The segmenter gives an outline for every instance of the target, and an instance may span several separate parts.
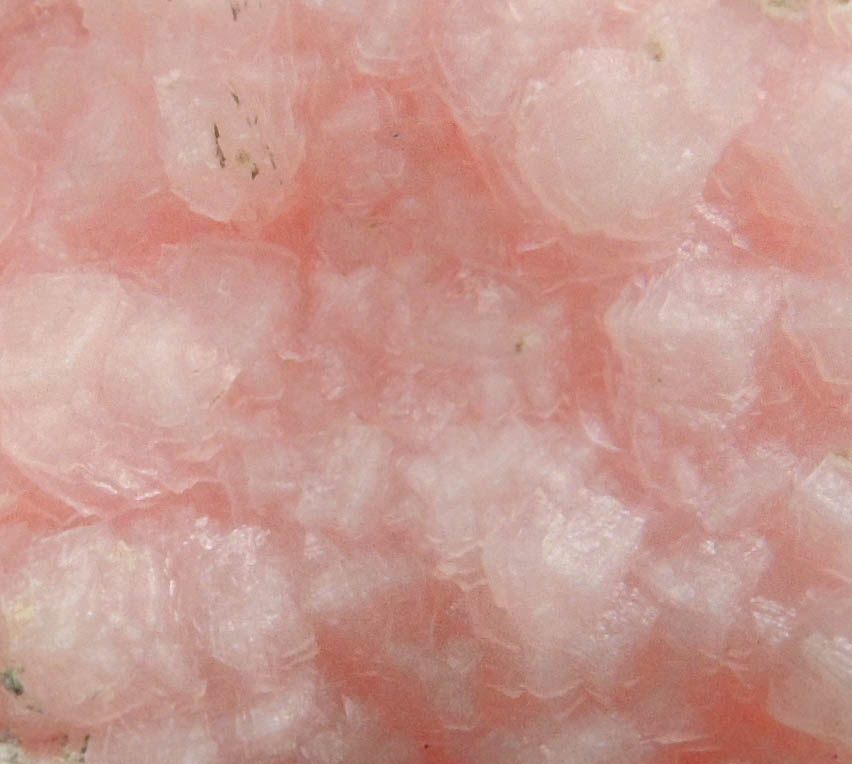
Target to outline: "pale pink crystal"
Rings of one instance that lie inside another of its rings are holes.
[[[0,0],[0,757],[20,764],[733,764],[852,762],[852,468],[849,461],[852,307],[849,267],[852,5],[835,0]]]

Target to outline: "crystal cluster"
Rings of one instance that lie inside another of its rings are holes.
[[[0,763],[35,764],[806,764],[852,761],[852,124],[852,5],[845,0],[0,0]]]

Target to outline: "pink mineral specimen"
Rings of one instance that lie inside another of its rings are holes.
[[[852,23],[852,4],[838,0],[0,0],[0,763],[42,764],[852,764]]]

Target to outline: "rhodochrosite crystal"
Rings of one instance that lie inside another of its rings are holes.
[[[844,0],[0,0],[0,764],[852,764],[852,4]]]

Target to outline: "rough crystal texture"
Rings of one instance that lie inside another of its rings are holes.
[[[781,675],[773,680],[769,697],[769,707],[774,716],[782,721],[816,736],[840,740],[847,748],[852,742],[852,728],[848,715],[850,686],[852,686],[852,642],[850,638],[849,621],[850,604],[848,599],[838,600],[834,597],[826,598],[834,610],[820,612],[824,606],[816,606],[817,612],[811,616],[813,623],[807,631],[803,631]]]
[[[648,575],[649,585],[672,612],[667,637],[678,644],[714,652],[724,646],[725,637],[741,611],[743,596],[752,590],[770,562],[770,551],[764,539],[744,537],[721,542],[708,538],[697,545],[689,544],[663,559],[654,563]]]
[[[614,348],[623,365],[622,386],[627,389],[632,388],[639,401],[672,418],[696,428],[711,426],[737,416],[747,409],[760,393],[755,365],[759,348],[767,342],[766,324],[772,317],[778,298],[766,283],[767,274],[740,272],[731,268],[707,267],[700,262],[677,263],[653,280],[628,287],[606,313],[605,323]]]
[[[686,2],[683,9],[655,7],[639,18],[620,46],[583,47],[564,57],[544,80],[530,80],[520,110],[516,148],[518,168],[545,209],[577,231],[599,231],[618,236],[652,235],[680,208],[685,211],[697,198],[706,176],[730,138],[749,120],[755,95],[748,32],[723,10]],[[714,44],[700,29],[710,24],[726,42],[722,47]]]
[[[852,161],[852,2],[813,0],[0,0],[0,763],[25,764],[805,764],[852,761]]]
[[[212,412],[229,408],[225,398],[242,370],[257,361],[263,350],[274,354],[274,325],[293,309],[297,294],[282,275],[269,274],[266,262],[247,272],[243,245],[206,239],[202,245],[165,246],[163,258],[146,278],[161,285],[155,293],[116,275],[87,268],[17,275],[1,287],[5,295],[0,312],[3,372],[1,386],[4,451],[39,481],[85,512],[101,512],[113,497],[147,500],[165,491],[182,490],[197,479],[167,466],[183,461],[195,474],[221,446],[227,417],[217,421]],[[289,254],[270,247],[250,254],[288,262]],[[251,295],[248,308],[235,306],[231,288]],[[188,263],[201,248],[204,256],[197,258]]]
[[[13,715],[44,715],[58,723],[79,727],[102,724],[142,708],[155,708],[202,696],[206,685],[198,670],[198,658],[187,645],[161,557],[151,549],[128,545],[105,526],[91,525],[39,539],[30,545],[19,564],[5,577],[2,609],[6,630],[4,650],[8,667],[3,675],[3,685],[13,698],[27,698],[24,705],[12,702],[6,707]]]
[[[852,570],[852,561],[850,557],[850,529],[852,523],[852,464],[844,456],[830,454],[797,487],[791,499],[791,506],[796,522],[797,539],[800,551],[817,565],[824,566],[849,574]]]

